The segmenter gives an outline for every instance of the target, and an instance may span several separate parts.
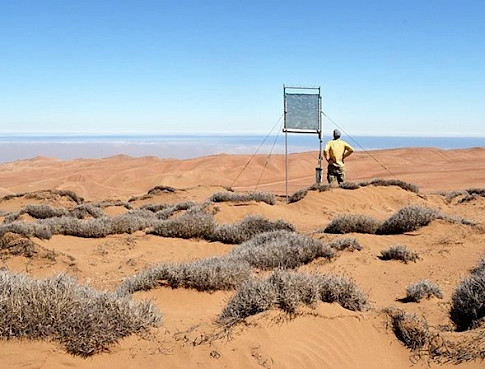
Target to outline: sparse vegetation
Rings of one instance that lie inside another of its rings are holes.
[[[94,218],[100,218],[106,215],[103,209],[100,207],[93,204],[83,204],[79,205],[74,208],[69,212],[71,216],[76,218],[81,219],[85,218],[86,216],[90,216]]]
[[[475,328],[485,316],[485,258],[482,258],[478,266],[473,270],[471,275],[463,280],[457,287],[452,296],[452,304],[450,314],[451,319],[456,325],[459,331]]]
[[[288,197],[288,203],[294,203],[299,201],[303,199],[309,191],[318,190],[319,192],[323,192],[329,190],[330,190],[330,186],[326,185],[322,185],[314,184],[312,186],[299,190],[292,195]]]
[[[421,349],[427,344],[430,338],[429,327],[426,320],[417,316],[416,314],[410,314],[396,308],[387,308],[385,311],[391,319],[392,328],[396,336],[405,346],[414,351]]]
[[[3,253],[5,252],[9,255],[22,255],[26,257],[32,257],[36,252],[36,244],[28,238],[19,235],[14,233],[8,232],[0,236],[0,252]]]
[[[216,226],[216,223],[212,215],[200,211],[198,212],[187,212],[176,218],[172,219],[155,221],[153,228],[147,231],[148,234],[153,234],[165,237],[184,238],[208,238],[213,232]]]
[[[235,258],[247,262],[254,267],[266,270],[277,268],[294,268],[307,263],[317,258],[323,257],[328,259],[332,258],[334,254],[331,248],[319,241],[306,236],[285,230],[278,230],[276,231],[268,232],[257,235],[235,248],[230,254]]]
[[[225,307],[219,318],[220,323],[226,325],[233,325],[252,315],[259,313],[274,307],[278,307],[289,313],[293,313],[298,305],[302,304],[311,305],[318,301],[329,302],[337,302],[345,308],[350,310],[359,311],[366,309],[368,304],[367,297],[350,280],[330,275],[319,276],[285,271],[277,271],[267,278],[260,280],[251,280],[244,283]]]
[[[352,190],[354,190],[360,188],[360,185],[356,183],[352,182],[347,182],[347,181],[339,184],[339,187],[343,189]]]
[[[419,189],[416,185],[405,182],[401,180],[393,179],[388,180],[377,178],[378,179],[373,179],[369,181],[365,181],[358,183],[358,186],[363,187],[371,185],[376,186],[396,186],[408,191],[416,193],[419,193]]]
[[[328,247],[329,247],[334,250],[338,251],[342,251],[346,249],[350,250],[348,251],[353,251],[357,250],[358,251],[362,250],[362,247],[356,238],[341,238],[343,239],[338,239],[328,243]]]
[[[140,290],[148,290],[162,284],[165,284],[173,288],[183,287],[184,288],[192,288],[202,291],[229,290],[238,287],[242,282],[250,277],[251,273],[249,264],[243,261],[232,258],[224,257],[212,257],[212,258],[177,264],[161,264],[147,269],[141,273],[125,280],[118,288],[115,292],[119,295],[131,294]]]
[[[174,187],[162,185],[161,185],[151,188],[147,193],[148,195],[152,195],[157,194],[161,192],[173,193],[177,190]]]
[[[276,205],[276,198],[274,194],[266,192],[250,192],[246,193],[226,192],[218,192],[209,197],[209,200],[213,202],[248,202],[252,201],[259,202],[263,202],[272,205]]]
[[[436,297],[442,300],[443,296],[441,289],[437,285],[432,282],[428,280],[425,280],[418,282],[408,286],[406,289],[406,301],[419,302],[425,297],[428,299],[432,297]]]
[[[59,341],[70,354],[88,356],[107,349],[109,345],[130,334],[137,333],[159,324],[161,317],[159,313],[151,302],[141,302],[137,303],[127,297],[120,297],[108,292],[100,292],[79,284],[70,277],[62,275],[42,280],[36,280],[24,275],[15,274],[5,271],[0,271],[0,337],[6,338],[51,339]]]
[[[388,249],[381,251],[381,255],[378,257],[382,260],[396,260],[401,261],[407,264],[409,261],[415,262],[419,259],[419,255],[411,250],[408,250],[406,245],[398,244],[396,245],[391,245]]]
[[[354,232],[363,233],[368,233],[372,234],[377,232],[375,231],[381,226],[381,221],[369,216],[361,215],[353,215],[349,214],[347,215],[342,215],[335,218],[330,222],[324,230],[325,233],[343,234],[348,233]]]
[[[248,215],[238,223],[234,224],[222,224],[215,227],[212,233],[208,235],[208,239],[225,243],[234,244],[239,244],[250,239],[252,237],[258,234],[266,232],[281,230],[294,231],[295,227],[291,224],[283,220],[272,221],[260,216],[252,215]]]
[[[404,207],[383,222],[376,232],[378,234],[399,234],[415,230],[427,225],[432,221],[440,217],[441,214],[436,210],[427,207],[415,205],[411,205]]]

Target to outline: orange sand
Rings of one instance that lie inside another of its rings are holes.
[[[161,288],[135,293],[135,299],[152,299],[163,314],[163,325],[144,336],[132,335],[111,346],[109,351],[86,359],[69,355],[56,342],[34,341],[0,341],[0,368],[322,368],[436,368],[442,366],[422,359],[413,365],[411,352],[402,345],[386,325],[386,317],[378,309],[393,305],[425,316],[432,327],[451,323],[448,316],[451,295],[458,284],[485,253],[485,235],[483,228],[460,225],[438,220],[419,230],[399,235],[381,236],[362,234],[351,234],[344,237],[356,237],[363,247],[362,251],[344,252],[332,262],[315,261],[299,268],[300,271],[329,272],[350,277],[369,295],[374,309],[367,312],[351,312],[337,305],[320,303],[314,309],[302,307],[292,319],[276,310],[250,317],[247,325],[237,326],[230,337],[206,342],[202,339],[219,331],[214,321],[234,292],[203,293],[192,290]],[[485,224],[485,197],[464,203],[448,202],[433,191],[485,187],[485,148],[445,151],[428,148],[373,151],[371,156],[359,152],[347,160],[348,180],[355,181],[376,178],[396,178],[419,185],[422,193],[418,195],[395,187],[366,187],[355,190],[332,189],[326,192],[311,191],[301,202],[286,204],[281,198],[275,206],[253,202],[243,204],[219,203],[216,218],[218,222],[235,222],[250,214],[259,214],[271,219],[283,218],[295,225],[298,231],[326,241],[343,237],[318,232],[334,217],[341,214],[362,214],[384,219],[405,205],[416,204],[429,206],[451,215],[458,215]],[[257,156],[233,184],[250,157],[246,155],[218,155],[190,160],[167,160],[150,157],[138,158],[119,156],[104,159],[64,161],[47,158],[38,158],[0,165],[0,195],[49,189],[72,190],[87,200],[120,199],[124,201],[143,194],[156,185],[169,185],[179,189],[174,193],[161,193],[133,204],[190,201],[201,201],[231,185],[238,190],[262,190],[284,195],[284,156],[274,155],[268,163],[265,155]],[[115,235],[100,239],[87,239],[57,235],[48,240],[33,240],[39,245],[58,254],[56,260],[36,257],[10,256],[2,258],[1,264],[16,272],[25,272],[36,277],[51,276],[59,272],[65,272],[96,288],[112,290],[125,278],[159,262],[193,260],[227,253],[235,246],[201,240],[170,239],[137,232],[131,235]],[[313,184],[317,152],[290,155],[290,193]],[[405,304],[396,300],[405,296],[406,285],[428,278],[442,288],[445,298]],[[405,264],[394,261],[381,261],[377,257],[384,248],[397,243],[404,243],[423,258],[416,263]],[[15,211],[30,203],[47,203],[53,206],[70,206],[65,197],[42,200],[19,197],[0,201],[0,211]],[[464,368],[483,368],[484,362],[471,362],[458,365]],[[117,214],[127,211],[121,207],[110,207],[107,212]],[[389,174],[374,158],[395,175]]]

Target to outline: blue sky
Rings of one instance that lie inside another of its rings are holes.
[[[268,132],[283,113],[282,84],[322,86],[323,110],[350,134],[389,135],[448,135],[485,136],[485,0],[448,1],[444,0],[370,1],[198,1],[48,0],[42,1],[2,0],[0,7],[0,133],[20,132],[25,133],[77,132],[84,133],[209,133]],[[325,131],[333,130],[333,124],[324,120]]]

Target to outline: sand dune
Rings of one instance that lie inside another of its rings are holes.
[[[351,278],[369,297],[372,307],[367,311],[350,311],[335,303],[318,303],[312,307],[299,307],[292,317],[276,308],[250,317],[227,333],[215,321],[235,291],[201,292],[189,289],[161,286],[134,294],[134,300],[152,299],[163,315],[162,325],[141,335],[131,335],[110,346],[108,351],[86,358],[69,355],[56,341],[0,340],[1,368],[340,368],[437,368],[443,366],[425,356],[420,359],[396,338],[382,309],[391,306],[425,317],[431,327],[453,327],[449,315],[452,294],[456,287],[485,254],[485,198],[480,196],[461,202],[459,196],[451,200],[433,192],[485,187],[485,148],[447,151],[429,148],[376,151],[370,154],[357,153],[348,160],[349,181],[357,181],[375,178],[397,178],[418,185],[422,191],[418,194],[396,187],[369,186],[351,190],[338,188],[323,192],[311,191],[300,201],[288,205],[281,196],[275,205],[252,201],[211,203],[209,209],[218,223],[235,223],[250,215],[260,215],[270,220],[283,219],[292,223],[298,232],[326,242],[354,236],[363,248],[359,251],[340,251],[332,261],[319,258],[299,267],[298,271],[322,274],[330,273]],[[134,209],[147,204],[174,204],[186,201],[201,203],[214,193],[227,190],[223,186],[232,186],[237,190],[262,190],[284,195],[284,157],[276,155],[268,162],[266,156],[258,156],[240,173],[251,157],[244,155],[219,155],[189,160],[172,160],[118,156],[104,159],[63,161],[47,158],[37,158],[0,165],[0,195],[55,189],[73,191],[87,201],[122,200],[105,207],[105,212],[111,216],[128,212],[127,203]],[[115,234],[100,238],[87,238],[59,235],[46,239],[30,238],[38,248],[29,256],[11,252],[7,247],[1,250],[1,266],[36,277],[49,277],[61,272],[74,276],[80,283],[112,291],[124,280],[158,263],[190,261],[229,254],[237,246],[216,241],[160,237],[141,230],[130,234]],[[392,235],[352,233],[345,235],[327,234],[322,231],[332,219],[342,214],[360,214],[383,220],[410,204],[431,207],[451,216],[473,220],[477,225],[473,226],[438,219],[415,231]],[[53,190],[33,194],[0,199],[1,220],[30,204],[47,204],[56,208],[72,209],[77,205],[76,200]],[[290,193],[313,184],[316,152],[290,155]],[[432,298],[416,303],[401,302],[407,286],[426,278],[438,284],[443,292],[443,299]],[[394,244],[405,244],[421,257],[417,262],[382,261],[378,257],[382,250]],[[471,333],[449,332],[444,328],[442,335],[454,339],[466,339]],[[458,365],[464,368],[483,368],[483,361],[468,361]],[[157,185],[173,186],[174,191],[155,191],[148,196],[147,191]],[[480,345],[485,346],[483,326],[474,332],[482,332]],[[24,213],[20,218],[27,222],[36,221]],[[261,277],[269,272],[257,272]]]

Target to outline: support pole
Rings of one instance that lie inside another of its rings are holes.
[[[289,202],[288,191],[288,151],[287,136],[288,134],[285,130],[285,176],[286,194],[286,200],[287,204]]]

